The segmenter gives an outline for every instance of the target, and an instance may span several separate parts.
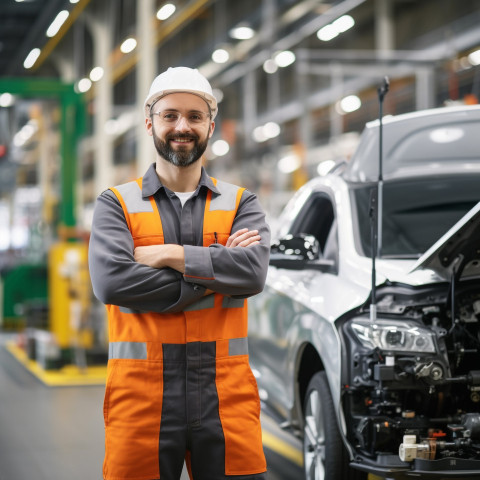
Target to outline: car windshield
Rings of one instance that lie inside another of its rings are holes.
[[[469,175],[453,175],[449,177],[434,177],[398,180],[385,183],[383,189],[383,220],[382,235],[383,239],[381,253],[381,257],[419,257],[443,235],[480,200],[480,174],[476,173]],[[358,247],[365,256],[371,256],[371,225],[369,213],[370,207],[370,197],[373,184],[357,186],[352,189],[353,207],[357,214]]]

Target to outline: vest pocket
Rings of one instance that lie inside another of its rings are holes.
[[[151,479],[159,477],[158,447],[162,406],[163,380],[162,363],[157,361],[122,359],[114,359],[109,361],[107,381],[104,404],[105,432],[105,447],[104,476],[107,480],[111,478],[134,479]]]

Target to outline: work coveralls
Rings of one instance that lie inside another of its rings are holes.
[[[226,475],[235,475],[239,478],[264,478],[266,465],[262,447],[259,417],[260,407],[256,382],[248,363],[247,334],[247,297],[262,291],[268,262],[269,230],[255,196],[246,190],[210,178],[203,169],[199,187],[182,209],[178,197],[161,184],[152,166],[143,178],[108,190],[97,201],[91,235],[89,259],[94,292],[107,306],[109,321],[109,362],[104,407],[106,438],[104,478],[108,480],[178,480],[185,459],[194,480],[226,479]],[[185,251],[185,275],[170,269],[156,269],[134,262],[133,251],[136,246],[164,243],[183,244]],[[224,248],[230,234],[244,227],[257,229],[262,236],[262,244],[246,248]],[[205,296],[206,288],[218,293]]]

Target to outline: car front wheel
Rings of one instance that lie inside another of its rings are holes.
[[[337,418],[325,372],[318,372],[310,380],[306,394],[304,408],[304,463],[306,480],[359,480],[367,477],[361,472],[355,471],[348,467],[348,460],[338,428],[336,418]]]

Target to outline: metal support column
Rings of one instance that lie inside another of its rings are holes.
[[[104,71],[103,77],[95,83],[94,87],[96,90],[95,100],[94,133],[94,144],[95,170],[94,175],[95,195],[98,195],[112,184],[113,178],[112,173],[114,169],[113,164],[113,151],[112,138],[105,131],[105,123],[112,118],[112,74],[109,60],[109,56],[112,49],[112,44],[110,22],[111,17],[109,8],[110,2],[108,2],[95,12],[95,15],[89,15],[88,25],[90,26],[94,47],[94,65],[102,67]]]
[[[395,36],[395,24],[393,16],[393,4],[392,0],[376,0],[375,5],[375,47],[381,57],[388,57],[389,52],[392,52],[395,48],[395,44],[394,40]]]
[[[137,159],[136,163],[138,176],[142,176],[145,172],[150,164],[155,160],[155,153],[152,139],[146,134],[143,110],[144,101],[147,96],[150,85],[157,73],[157,68],[154,30],[152,23],[155,17],[155,2],[152,0],[143,0],[137,2],[137,18],[138,60],[136,72],[137,96],[137,107],[139,120],[137,130]]]

